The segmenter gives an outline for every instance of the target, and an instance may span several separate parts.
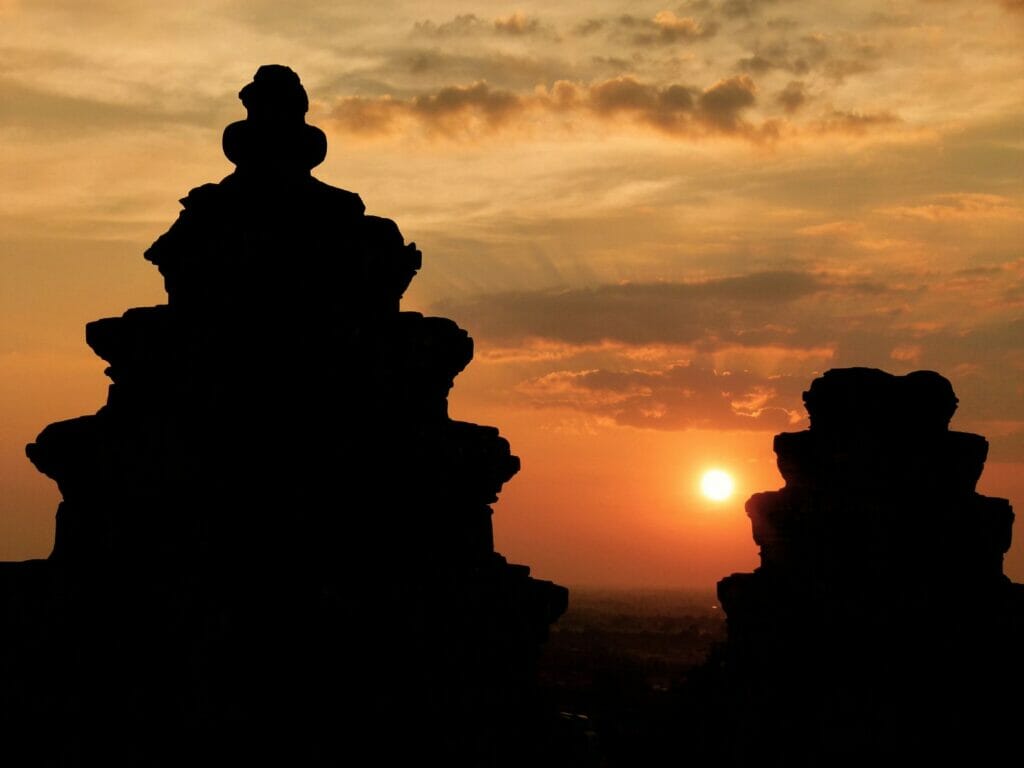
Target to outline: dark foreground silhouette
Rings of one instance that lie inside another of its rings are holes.
[[[389,220],[365,215],[359,195],[326,185],[309,174],[327,152],[323,133],[303,121],[309,102],[296,74],[285,67],[267,66],[240,93],[249,117],[226,128],[223,149],[238,169],[222,181],[191,190],[179,219],[145,254],[166,279],[168,305],[136,309],[87,325],[86,341],[110,366],[109,402],[96,414],[50,425],[27,450],[32,462],[61,487],[55,547],[49,560],[0,564],[0,714],[6,747],[32,750],[15,765],[245,765],[256,762],[284,765],[526,765],[538,762],[546,727],[535,702],[534,663],[549,626],[566,608],[567,592],[494,553],[490,504],[520,464],[496,429],[450,420],[446,400],[454,377],[472,360],[472,339],[451,321],[399,310],[399,300],[420,265],[420,253]]]
[[[785,488],[755,495],[746,503],[762,564],[753,574],[733,574],[719,583],[719,598],[728,618],[728,641],[708,666],[714,680],[707,701],[717,762],[734,766],[1002,765],[1018,748],[1024,678],[1024,585],[1012,584],[1003,574],[1003,556],[1010,544],[1013,513],[1007,500],[981,496],[975,490],[989,447],[984,437],[947,429],[958,402],[947,379],[923,370],[898,378],[876,369],[830,370],[803,395],[811,421],[810,430],[776,435],[775,448]]]

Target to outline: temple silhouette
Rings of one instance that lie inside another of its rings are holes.
[[[714,712],[715,764],[734,766],[832,766],[956,764],[1000,766],[1015,747],[1023,708],[1018,696],[1024,679],[1024,585],[1012,583],[1003,573],[1003,557],[1010,545],[1013,513],[1007,500],[982,496],[975,491],[989,448],[984,437],[947,429],[958,402],[948,379],[925,370],[898,377],[873,368],[830,369],[803,393],[811,428],[775,436],[774,447],[785,488],[752,496],[746,504],[762,563],[754,573],[731,575],[718,583],[719,599],[728,619],[728,641],[712,659],[716,683],[706,704]]]
[[[326,157],[326,137],[304,121],[309,101],[297,75],[285,66],[263,66],[240,94],[248,115],[224,131],[223,149],[237,169],[224,179],[189,191],[178,219],[145,253],[166,281],[167,303],[88,323],[85,340],[109,365],[109,399],[97,413],[49,425],[26,450],[31,461],[61,488],[54,549],[47,560],[0,564],[1,718],[12,738],[45,725],[46,738],[32,742],[34,765],[239,765],[271,759],[282,765],[519,765],[533,762],[538,722],[533,668],[549,626],[567,607],[567,591],[508,562],[494,550],[490,506],[520,464],[497,429],[450,419],[447,393],[474,353],[471,337],[448,319],[400,311],[400,298],[421,265],[421,253],[390,220],[365,214],[359,195],[318,182],[309,172]]]

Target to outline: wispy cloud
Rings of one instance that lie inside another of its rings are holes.
[[[431,37],[439,37],[460,36],[479,33],[489,29],[486,21],[473,13],[468,14],[461,14],[448,21],[437,23],[431,20],[418,21],[414,24],[413,33]]]
[[[602,33],[632,46],[645,47],[670,45],[704,40],[712,37],[718,32],[719,26],[714,20],[701,21],[691,16],[679,16],[671,10],[661,10],[652,17],[644,17],[627,14],[615,16],[591,18],[578,23],[574,29],[575,34],[586,37]]]
[[[0,110],[0,128],[22,129],[37,137],[50,136],[81,136],[85,134],[107,131],[129,131],[140,128],[163,128],[175,124],[204,125],[209,122],[210,109],[203,104],[198,104],[188,110],[170,108],[154,102],[151,97],[121,102],[76,96],[26,85],[0,78],[0,102],[8,106]]]
[[[936,195],[928,202],[918,205],[892,206],[881,211],[891,215],[934,222],[946,222],[997,219],[1024,221],[1024,208],[1020,203],[1000,195],[977,193],[952,194]]]
[[[671,366],[660,371],[612,370],[556,371],[522,382],[515,391],[529,403],[537,407],[567,407],[610,418],[617,423],[634,427],[677,430],[695,428],[705,429],[778,431],[792,427],[801,420],[800,393],[805,384],[794,377],[768,377],[745,371],[721,371],[695,364],[686,363]]]
[[[508,15],[496,17],[490,21],[472,13],[460,14],[447,21],[438,23],[431,20],[417,21],[413,27],[414,35],[440,39],[466,37],[489,34],[521,37],[535,35],[554,35],[553,31],[544,25],[538,17],[530,16],[519,10]]]
[[[530,17],[517,10],[516,12],[508,16],[496,18],[493,23],[496,32],[514,36],[519,36],[535,34],[542,30],[542,26],[540,20],[535,17]]]
[[[807,89],[805,83],[798,81],[790,81],[785,88],[780,91],[776,94],[776,100],[782,107],[786,113],[791,115],[797,112],[808,100]]]
[[[843,133],[857,135],[862,135],[876,128],[893,125],[902,122],[898,116],[888,111],[869,113],[837,110],[831,109],[823,115],[810,123],[812,130],[821,133]]]
[[[580,344],[613,339],[635,344],[664,343],[764,344],[790,335],[779,323],[781,306],[822,293],[884,291],[883,287],[859,282],[839,281],[810,273],[778,271],[693,282],[600,285],[593,288],[500,293],[456,302],[443,302],[434,309],[443,314],[455,313],[491,339],[539,337]]]

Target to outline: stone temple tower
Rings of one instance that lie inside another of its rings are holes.
[[[728,618],[728,640],[720,656],[716,751],[725,765],[836,766],[878,764],[915,765],[936,764],[996,765],[1013,745],[1024,708],[1019,695],[1024,678],[1024,587],[1003,575],[1003,556],[1009,547],[1014,516],[1007,500],[982,496],[975,491],[989,447],[982,436],[948,430],[958,401],[948,380],[928,370],[897,377],[871,368],[829,370],[803,394],[811,425],[805,432],[777,434],[774,445],[785,488],[755,495],[746,503],[762,564],[753,574],[734,574],[718,583],[719,598]]]
[[[34,745],[53,764],[240,765],[270,757],[282,765],[513,765],[529,760],[534,728],[533,665],[550,625],[566,608],[567,590],[534,578],[493,551],[490,504],[520,464],[496,429],[450,419],[446,400],[454,378],[473,358],[472,339],[452,321],[399,310],[400,298],[420,266],[421,255],[390,220],[367,215],[358,195],[324,184],[309,173],[326,156],[326,136],[305,122],[308,98],[295,72],[277,65],[262,67],[240,94],[248,117],[227,127],[222,144],[236,171],[187,193],[179,219],[144,254],[164,277],[169,301],[88,324],[85,340],[109,365],[109,398],[96,414],[49,425],[28,448],[28,456],[62,490],[54,552],[46,561],[0,564],[1,722],[47,725],[48,737]]]

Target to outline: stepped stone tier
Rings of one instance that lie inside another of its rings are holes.
[[[731,575],[718,583],[719,600],[728,617],[728,640],[719,658],[724,673],[718,735],[726,764],[823,766],[883,764],[920,765],[957,759],[972,765],[994,765],[1015,742],[1022,713],[1021,688],[1024,679],[1024,587],[1003,575],[1003,557],[1010,545],[1014,515],[1008,501],[975,492],[989,446],[983,437],[947,428],[958,402],[949,381],[930,370],[896,376],[871,368],[829,370],[803,394],[811,425],[807,431],[777,434],[774,445],[785,488],[753,495],[746,504],[762,563],[754,573]]]
[[[87,324],[86,341],[109,365],[109,401],[95,414],[52,424],[28,448],[28,457],[61,488],[55,546],[48,560],[0,566],[3,721],[55,723],[37,749],[73,764],[188,765],[278,760],[280,765],[523,765],[535,736],[533,666],[550,625],[567,607],[566,589],[530,577],[528,567],[510,564],[494,551],[490,505],[520,464],[496,429],[450,419],[446,400],[454,378],[472,360],[473,340],[451,320],[400,311],[399,300],[422,263],[420,252],[390,220],[365,214],[359,195],[321,183],[309,174],[327,152],[324,133],[305,123],[307,96],[294,71],[277,65],[261,67],[240,95],[249,115],[224,132],[224,151],[238,168],[223,180],[190,191],[177,221],[144,254],[163,274],[169,302]]]

